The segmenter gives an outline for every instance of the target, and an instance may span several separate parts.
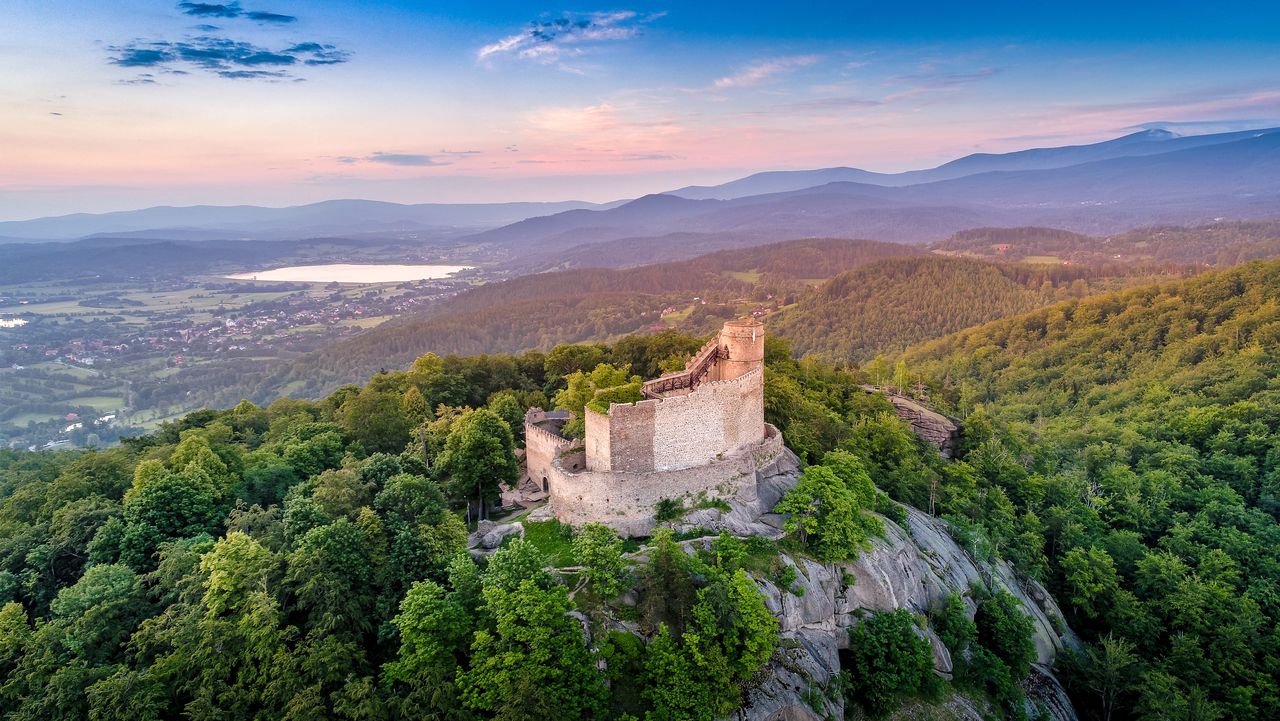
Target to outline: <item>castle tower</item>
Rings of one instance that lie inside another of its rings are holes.
[[[757,369],[763,368],[764,354],[764,326],[760,321],[753,319],[728,321],[724,325],[719,336],[722,357],[718,364],[718,380],[733,380]]]

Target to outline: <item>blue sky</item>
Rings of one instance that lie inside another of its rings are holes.
[[[846,165],[887,171],[929,166],[967,153],[1095,141],[1161,121],[1188,133],[1280,123],[1280,8],[1276,3],[1236,2],[1225,8],[1202,3],[791,3],[636,3],[563,7],[514,3],[255,1],[203,3],[8,0],[0,27],[0,210],[0,219],[167,204],[240,203],[283,205],[340,197],[426,202],[619,198],[690,184],[718,182],[759,170]]]

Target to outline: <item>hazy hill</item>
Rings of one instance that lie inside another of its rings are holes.
[[[291,367],[278,371],[254,393],[265,398],[277,389],[299,380],[308,383],[308,394],[314,395],[340,382],[349,382],[380,368],[400,368],[425,352],[466,354],[512,352],[533,348],[546,350],[559,343],[604,340],[660,323],[659,311],[672,303],[687,307],[695,296],[730,299],[748,295],[759,283],[773,288],[801,287],[805,279],[828,278],[855,267],[889,257],[920,254],[918,250],[890,243],[836,239],[808,239],[709,254],[692,260],[644,266],[623,270],[588,268],[529,275],[468,290],[424,315],[400,319],[305,357]]]
[[[965,462],[979,474],[978,494],[998,503],[970,514],[970,531],[1001,542],[1001,553],[1041,578],[1063,605],[1069,623],[1087,641],[1127,650],[1132,675],[1117,687],[1117,699],[1139,709],[1201,707],[1220,718],[1260,719],[1277,717],[1275,630],[1280,614],[1280,382],[1280,261],[1265,261],[1204,274],[1193,279],[1092,296],[986,324],[913,349],[904,355],[907,366],[930,385],[933,401],[966,418]],[[1102,718],[1096,694],[1084,693],[1085,682],[1068,683],[1082,700],[1081,717]],[[1181,716],[1139,712],[1130,718]]]
[[[184,233],[190,233],[192,239],[202,239],[214,235],[224,239],[253,238],[300,238],[321,235],[395,231],[429,230],[433,228],[463,227],[473,229],[505,225],[530,217],[577,209],[609,206],[576,201],[545,203],[437,204],[408,205],[366,200],[333,200],[299,206],[274,208],[247,205],[221,206],[160,207],[98,214],[76,214],[22,221],[0,222],[0,236],[37,240],[65,240],[97,234],[162,231],[167,239],[187,239]]]
[[[92,238],[83,240],[52,244],[47,242],[0,245],[0,283],[22,283],[45,280],[78,283],[90,283],[135,278],[153,279],[186,274],[201,274],[240,270],[265,265],[282,258],[325,257],[329,254],[355,251],[363,247],[359,241],[339,238],[266,243],[240,240],[191,241],[125,238]]]
[[[960,232],[933,246],[937,251],[994,260],[1089,264],[1120,262],[1194,264],[1224,267],[1251,260],[1280,257],[1280,220],[1262,221],[1224,221],[1191,227],[1155,226],[1103,237],[1090,236],[1052,228],[977,228]]]
[[[988,170],[955,178],[893,187],[865,182],[834,181],[820,186],[720,200],[695,200],[669,195],[649,196],[606,210],[579,210],[533,219],[466,237],[467,242],[495,244],[518,255],[569,259],[589,247],[625,239],[632,248],[659,245],[661,237],[675,233],[736,234],[742,244],[783,236],[873,237],[902,242],[939,241],[963,229],[985,226],[1048,226],[1095,234],[1123,232],[1142,225],[1203,223],[1217,218],[1246,219],[1272,217],[1280,205],[1280,131],[1252,131],[1184,139],[1132,139],[1114,148],[1162,149],[1157,152],[1087,160],[1122,150],[1068,149],[1044,157],[1087,162],[1045,169]],[[1017,168],[1042,162],[1025,159],[1001,163]],[[966,164],[970,171],[992,166],[975,160]]]
[[[1112,158],[1150,155],[1244,139],[1262,131],[1242,131],[1181,137],[1167,130],[1149,129],[1103,142],[1073,146],[1037,148],[1005,153],[974,153],[933,168],[897,173],[881,173],[846,167],[837,167],[812,170],[763,172],[715,186],[688,186],[669,193],[691,199],[725,199],[802,189],[834,182],[868,183],[885,186],[901,186],[944,180],[993,171],[1038,170],[1058,168]]]
[[[393,233],[424,240],[470,232],[469,242],[497,245],[525,256],[572,255],[585,248],[618,240],[645,239],[630,246],[678,252],[678,245],[664,247],[659,239],[676,233],[733,234],[741,245],[800,236],[874,237],[905,242],[938,241],[962,229],[980,226],[1045,225],[1092,233],[1113,233],[1148,224],[1203,222],[1220,216],[1239,220],[1274,215],[1280,184],[1280,133],[1273,129],[1183,137],[1154,129],[1095,144],[967,156],[931,169],[889,175],[848,168],[761,173],[713,188],[690,188],[601,205],[586,202],[406,205],[362,200],[337,200],[286,208],[247,206],[162,207],[103,214],[82,214],[0,223],[0,239],[63,240],[102,234],[139,233],[167,240],[246,239],[293,239],[321,236]],[[609,265],[624,265],[662,258],[656,251]]]
[[[1041,291],[1039,282],[1017,277],[1014,268],[970,260],[935,256],[891,259],[865,265],[832,278],[813,293],[800,298],[797,304],[770,319],[770,331],[790,339],[796,352],[803,355],[816,354],[830,359],[862,361],[881,352],[900,350],[913,343],[994,319],[1024,312],[1053,299],[1052,291]]]
[[[1266,387],[1278,381],[1221,373],[1234,356],[1252,353],[1267,354],[1272,374],[1280,374],[1280,260],[1255,262],[1185,280],[1096,295],[1055,305],[1018,317],[992,322],[910,349],[904,357],[931,378],[946,374],[953,392],[965,381],[982,390],[976,400],[995,400],[1030,412],[1031,408],[1064,412],[1102,404],[1113,414],[1124,404],[1144,402],[1136,395],[1155,382],[1169,392],[1216,395]],[[1101,386],[1119,382],[1126,384],[1120,395]]]

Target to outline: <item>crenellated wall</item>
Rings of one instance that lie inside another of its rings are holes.
[[[679,373],[666,374],[643,385],[646,399],[633,404],[611,404],[607,413],[585,410],[587,468],[592,470],[634,472],[675,470],[701,465],[743,446],[758,442],[764,435],[763,386],[764,328],[758,320],[727,321],[716,338],[703,346]]]
[[[546,412],[539,408],[531,408],[525,414],[525,434],[526,466],[528,476],[537,484],[545,490],[549,490],[550,480],[553,474],[552,465],[564,453],[575,445],[574,441],[563,437],[554,432],[543,427],[548,421],[553,421]]]
[[[643,533],[652,528],[654,506],[660,499],[693,496],[754,501],[756,469],[776,458],[783,449],[781,435],[764,421],[763,384],[764,329],[757,320],[727,322],[718,337],[699,350],[680,373],[667,374],[644,385],[645,400],[629,404],[611,404],[606,414],[584,408],[584,440],[581,446],[558,435],[562,421],[534,408],[526,416],[526,443],[528,476],[548,490],[555,515],[564,523],[605,522],[626,533]]]

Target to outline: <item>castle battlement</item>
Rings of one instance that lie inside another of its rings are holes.
[[[660,498],[677,498],[688,495],[724,498],[742,496],[748,475],[752,494],[756,464],[764,456],[777,457],[772,446],[782,447],[779,433],[764,422],[763,393],[764,328],[757,320],[728,321],[718,336],[696,352],[682,371],[666,374],[643,384],[644,399],[634,403],[612,403],[606,413],[584,409],[585,437],[581,446],[557,434],[564,419],[533,408],[525,415],[528,474],[548,491],[557,518],[575,524],[595,520],[632,526],[652,516],[652,505]],[[627,498],[627,509],[610,508],[613,499]]]

